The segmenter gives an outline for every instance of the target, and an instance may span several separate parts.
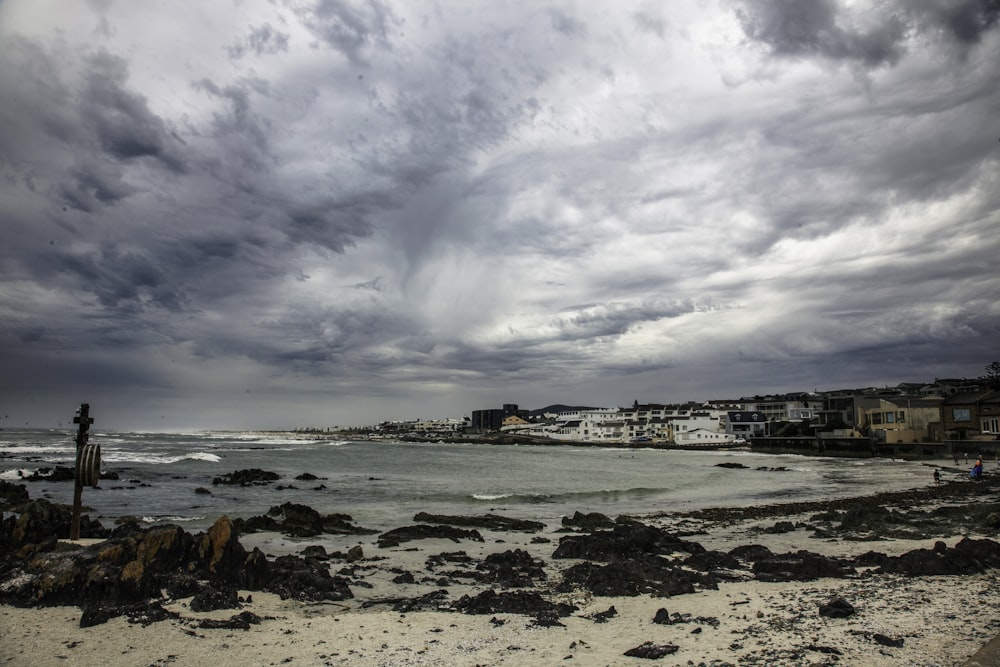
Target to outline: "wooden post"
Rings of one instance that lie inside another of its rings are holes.
[[[82,487],[81,454],[89,439],[89,427],[94,421],[89,415],[89,404],[82,403],[73,422],[79,425],[76,440],[77,453],[76,458],[73,506],[70,540],[80,540],[80,519],[82,500]]]

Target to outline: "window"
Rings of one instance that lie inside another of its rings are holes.
[[[1000,417],[988,417],[981,420],[981,429],[983,433],[1000,433]]]
[[[888,412],[886,413],[885,414],[885,423],[890,424],[896,423],[895,422],[895,412]]]
[[[872,414],[873,420],[873,424],[877,424],[878,425],[882,424],[882,413],[877,412]]]
[[[954,422],[967,422],[971,421],[971,413],[970,409],[966,408],[953,408],[952,411],[953,413],[952,418]]]
[[[899,411],[897,415],[897,421],[901,423],[905,423],[905,411]]]

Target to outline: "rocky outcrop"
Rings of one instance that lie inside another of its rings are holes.
[[[480,542],[485,542],[482,536],[477,530],[465,530],[447,526],[418,524],[412,526],[397,528],[381,534],[377,539],[380,548],[399,546],[402,542],[425,539],[448,539],[455,542],[464,539]]]
[[[215,477],[212,482],[213,485],[237,485],[241,486],[262,485],[266,485],[281,478],[279,474],[270,471],[266,471],[258,468],[248,469],[240,470],[225,474],[219,477]]]
[[[533,533],[543,530],[546,526],[542,523],[535,521],[516,519],[493,514],[488,514],[480,516],[468,516],[438,515],[421,512],[414,515],[414,521],[429,524],[439,524],[497,531],[511,531]]]
[[[272,531],[295,537],[311,537],[322,534],[372,534],[376,531],[357,526],[351,516],[346,514],[335,514],[321,515],[317,510],[305,505],[288,502],[278,506],[271,507],[265,515],[252,517],[245,520],[238,519],[235,524],[241,533],[251,533],[263,531]]]

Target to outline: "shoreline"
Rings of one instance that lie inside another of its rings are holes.
[[[645,644],[678,648],[658,659],[659,664],[822,665],[919,665],[962,664],[1000,631],[1000,571],[992,567],[976,573],[921,576],[877,572],[878,566],[859,564],[858,557],[874,550],[892,558],[922,550],[932,552],[939,541],[952,552],[967,538],[980,541],[997,535],[985,517],[1000,502],[1000,479],[988,477],[982,483],[952,482],[933,487],[850,498],[654,514],[630,519],[679,538],[681,546],[654,559],[676,565],[698,554],[691,542],[714,554],[759,544],[777,555],[808,552],[829,560],[854,559],[851,574],[800,581],[763,581],[758,570],[717,565],[707,568],[717,588],[696,581],[693,591],[664,597],[653,594],[601,595],[583,585],[558,590],[571,568],[596,558],[552,558],[563,541],[619,530],[620,521],[595,529],[582,524],[548,525],[538,531],[477,529],[483,540],[426,537],[379,548],[378,536],[328,535],[297,539],[273,532],[249,533],[238,538],[249,552],[256,547],[266,554],[301,554],[308,547],[323,547],[330,572],[346,572],[354,597],[338,601],[299,601],[241,587],[241,607],[194,612],[190,596],[168,599],[163,606],[177,617],[144,625],[119,616],[92,627],[80,628],[81,610],[75,607],[16,607],[0,603],[0,664],[36,665],[229,664],[414,665],[549,664],[570,659],[577,664],[629,665],[648,663],[624,653]],[[473,614],[447,610],[490,589],[500,593],[537,592],[547,600],[577,607],[548,626],[538,623],[539,615],[504,612]],[[521,551],[539,563],[543,576],[531,575],[529,587],[516,588],[470,578],[491,556]],[[245,629],[207,629],[199,626],[206,619],[224,621],[248,611],[261,620]],[[850,618],[820,617],[818,607],[840,596],[856,609]],[[444,590],[448,592],[425,610],[400,611],[393,606]],[[653,622],[664,608],[675,622]],[[344,554],[358,546],[363,554],[351,561]]]

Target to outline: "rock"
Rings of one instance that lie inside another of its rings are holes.
[[[211,491],[209,489],[202,487],[198,487],[194,489],[195,494],[202,495],[211,495]]]
[[[855,608],[842,597],[836,597],[824,604],[819,604],[819,615],[823,617],[834,618],[846,618],[852,616],[855,612]]]
[[[795,531],[795,525],[789,521],[780,521],[769,527],[765,528],[762,532],[770,534],[781,534]]]
[[[306,472],[296,476],[295,479],[301,481],[314,481],[319,479],[319,477],[311,473]]]
[[[885,557],[878,572],[883,573],[896,573],[911,576],[956,575],[981,573],[987,569],[1000,566],[1000,544],[990,539],[974,540],[964,538],[953,548],[948,548],[944,542],[937,542],[933,549],[916,549],[895,557]]]
[[[467,539],[479,542],[485,542],[479,531],[473,530],[464,530],[447,526],[436,526],[419,524],[411,526],[398,528],[386,532],[378,536],[377,541],[380,548],[399,546],[403,542],[424,539],[447,539],[457,542],[462,539]]]
[[[228,586],[218,587],[207,586],[200,592],[193,597],[190,604],[190,610],[197,612],[203,612],[212,611],[220,609],[232,609],[239,608],[240,605],[236,589]]]
[[[611,618],[617,616],[617,612],[616,608],[612,605],[605,611],[596,613],[592,617],[595,623],[605,623]]]
[[[260,624],[263,620],[254,613],[248,611],[244,611],[239,614],[231,617],[227,620],[204,619],[199,623],[198,627],[202,629],[236,629],[249,630],[250,625]]]
[[[245,578],[244,568],[248,554],[238,540],[238,533],[232,521],[226,516],[221,516],[207,532],[199,535],[195,541],[195,552],[200,570],[206,572],[208,576],[239,585],[243,583]]]
[[[414,576],[410,571],[406,571],[401,573],[392,579],[392,582],[396,584],[411,584],[415,582]]]
[[[484,582],[495,583],[505,588],[529,587],[546,578],[543,562],[533,558],[526,552],[520,549],[490,554],[477,567],[477,571],[481,573],[480,581]]]
[[[21,478],[26,481],[39,481],[56,482],[75,481],[75,471],[74,467],[56,466],[54,467],[43,467],[38,469],[27,476]]]
[[[312,558],[320,560],[329,560],[330,557],[322,545],[311,545],[304,548],[301,555],[306,558]]]
[[[670,596],[694,593],[697,587],[716,590],[717,584],[712,576],[669,565],[663,559],[655,557],[618,560],[602,565],[586,562],[574,565],[563,572],[563,580],[555,589],[560,592],[571,592],[580,587],[598,596],[617,597],[633,597],[644,594]]]
[[[318,561],[290,555],[277,557],[269,566],[269,580],[263,590],[279,595],[283,599],[293,599],[303,601],[343,601],[354,597],[345,578],[331,576],[326,565]]]
[[[13,549],[28,544],[40,544],[55,538],[69,538],[72,520],[72,509],[67,506],[54,504],[44,499],[37,499],[24,505],[20,515],[13,523],[3,522],[6,546]],[[82,515],[80,523],[80,537],[108,537],[108,531],[97,520],[91,520],[88,515]]]
[[[723,462],[715,465],[715,467],[725,468],[732,469],[747,469],[750,467],[741,463],[733,462]]]
[[[871,638],[877,643],[884,646],[896,648],[902,648],[904,645],[904,640],[901,638],[892,638],[876,632]]]
[[[653,619],[653,623],[657,624],[666,625],[671,624],[670,614],[666,608],[659,608],[656,612]]]
[[[671,644],[657,645],[652,642],[646,642],[638,646],[627,651],[623,654],[628,657],[634,657],[648,659],[659,659],[677,652],[679,647]]]
[[[271,471],[267,471],[257,468],[234,471],[213,479],[212,485],[238,485],[242,486],[261,485],[266,485],[273,481],[280,479],[280,475]]]
[[[0,480],[0,507],[15,507],[20,505],[29,501],[29,494],[25,485],[16,484],[4,480]]]
[[[272,531],[295,537],[312,537],[322,534],[371,534],[378,531],[366,529],[355,525],[351,516],[346,514],[337,514],[321,515],[317,510],[305,505],[287,502],[281,505],[271,507],[266,515],[253,517],[245,520],[238,520],[234,523],[241,532],[250,533],[261,531]]]
[[[347,562],[350,563],[358,562],[364,558],[364,554],[363,549],[361,545],[353,545],[348,551],[346,557]]]
[[[546,600],[536,591],[519,591],[498,593],[491,588],[473,597],[466,595],[459,599],[455,605],[456,609],[468,614],[487,614],[508,613],[538,616],[546,614],[554,614],[559,617],[565,617],[577,610],[575,606],[563,603],[556,603]]]
[[[575,527],[586,530],[595,530],[615,527],[615,522],[605,515],[597,512],[584,514],[578,511],[571,518],[563,517],[561,522],[563,526],[570,527]]]
[[[854,568],[848,562],[801,550],[793,553],[779,554],[754,562],[752,569],[757,580],[769,582],[808,581],[823,577],[842,578],[855,572]]]
[[[492,514],[477,516],[466,516],[436,515],[420,512],[414,516],[414,521],[429,524],[440,524],[456,526],[477,528],[496,531],[510,531],[534,533],[544,529],[546,524],[534,521],[515,519]]]
[[[578,534],[563,536],[558,546],[553,554],[553,558],[569,558],[605,561],[649,555],[669,555],[679,551],[693,554],[705,552],[704,548],[697,543],[685,541],[662,529],[637,523],[615,525],[612,531],[599,531],[588,534]]]
[[[425,610],[437,611],[443,608],[448,596],[447,590],[439,590],[414,598],[387,598],[368,600],[361,604],[363,608],[384,604],[391,604],[393,611],[401,613],[407,613],[412,611]]]

